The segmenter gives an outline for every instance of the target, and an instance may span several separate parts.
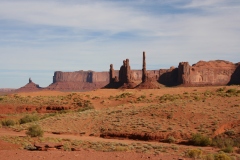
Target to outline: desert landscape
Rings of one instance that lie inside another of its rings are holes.
[[[100,81],[96,82],[97,76],[82,71],[78,73],[74,72],[65,73],[55,72],[51,86],[59,86],[53,87],[41,88],[30,79],[28,84],[16,90],[2,92],[0,98],[0,116],[1,124],[0,133],[1,159],[21,159],[25,158],[38,159],[158,159],[171,159],[204,159],[209,160],[240,159],[240,108],[239,63],[235,64],[225,61],[213,61],[205,62],[201,61],[191,67],[187,62],[180,62],[179,67],[166,70],[161,69],[157,72],[146,70],[146,55],[143,51],[143,70],[132,71],[128,59],[124,60],[121,69],[116,72],[111,64],[109,72],[102,74],[100,79],[106,79],[104,86]],[[77,76],[82,76],[81,80],[71,81]],[[85,89],[78,86],[79,82],[83,82]],[[63,83],[57,81],[62,78]],[[65,77],[74,75],[69,79]]]

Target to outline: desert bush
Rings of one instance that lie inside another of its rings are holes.
[[[228,146],[222,149],[222,151],[226,153],[232,153],[234,151],[233,146]]]
[[[114,151],[123,152],[127,151],[129,149],[125,146],[116,146],[114,150]]]
[[[225,87],[221,88],[219,88],[215,91],[218,92],[222,92],[227,88]]]
[[[228,93],[236,93],[238,91],[235,89],[229,89],[225,92]]]
[[[186,156],[192,158],[201,158],[202,154],[202,151],[198,149],[191,149],[193,150],[189,150],[186,152]]]
[[[215,146],[219,148],[223,148],[222,149],[230,146],[234,146],[234,140],[230,138],[215,137],[212,141],[212,146]]]
[[[200,133],[195,133],[197,134],[193,134],[191,140],[189,141],[192,145],[201,146],[207,146],[211,144],[211,139],[209,137],[201,135]]]
[[[231,136],[235,135],[235,134],[234,130],[228,130],[223,133],[229,136]]]
[[[56,113],[51,113],[47,114],[43,114],[45,115],[40,118],[41,119],[45,119],[49,117],[56,116],[58,114]]]
[[[39,117],[35,115],[27,115],[25,116],[19,120],[19,123],[22,124],[35,121],[39,120]]]
[[[145,95],[141,95],[141,96],[137,98],[137,101],[140,101],[146,98],[146,96]]]
[[[27,129],[26,135],[27,134],[28,136],[35,137],[42,137],[44,132],[39,125],[33,125],[31,126]]]
[[[132,93],[126,92],[127,93],[123,93],[121,94],[116,96],[115,98],[124,98],[132,96]]]
[[[174,101],[181,98],[181,96],[179,95],[175,95],[165,94],[158,99],[162,102],[170,101]]]
[[[4,126],[12,126],[16,124],[17,123],[13,120],[11,119],[7,119],[2,121],[1,120],[1,125]]]
[[[173,143],[177,141],[176,140],[173,136],[169,136],[167,139],[168,144],[169,143]]]
[[[202,158],[205,160],[214,160],[214,155],[213,154],[209,154],[207,155],[206,155]]]
[[[94,109],[94,107],[93,106],[89,106],[87,107],[82,107],[77,110],[77,112],[82,112],[88,110]]]
[[[240,137],[238,137],[234,139],[234,146],[239,148],[240,150]]]
[[[4,97],[0,97],[0,101],[4,100]]]
[[[209,97],[213,95],[214,95],[214,93],[210,91],[208,91],[208,90],[204,92],[204,96]]]
[[[226,154],[224,152],[220,152],[214,156],[214,160],[232,160],[231,157],[230,157]]]

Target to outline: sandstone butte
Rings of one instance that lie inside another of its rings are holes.
[[[110,65],[109,71],[100,72],[88,71],[63,72],[59,71],[55,71],[53,78],[53,83],[44,89],[40,87],[29,79],[29,83],[15,91],[25,91],[52,90],[69,91],[85,91],[97,89],[102,88],[124,88],[155,89],[161,88],[162,85],[169,86],[175,86],[179,85],[184,86],[196,86],[217,85],[221,85],[240,84],[240,62],[234,64],[234,63],[222,60],[218,60],[205,62],[206,61],[200,61],[195,64],[191,65],[187,62],[180,62],[177,68],[171,67],[169,69],[147,70],[146,67],[146,55],[143,51],[143,59],[142,70],[132,70],[130,66],[130,60],[128,59],[124,60],[122,65],[119,70],[114,70],[113,64]]]

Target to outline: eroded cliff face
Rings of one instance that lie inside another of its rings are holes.
[[[53,79],[53,83],[60,82],[86,82],[90,83],[101,82],[109,82],[109,72],[102,72],[86,71],[82,71],[68,72],[56,71],[54,74]]]
[[[200,61],[192,66],[190,66],[187,62],[183,62],[179,63],[178,72],[178,82],[179,84],[190,85],[226,85],[233,81],[237,83],[238,83],[237,76],[233,77],[233,74],[238,71],[238,67],[236,64],[226,61],[218,60],[216,61],[211,61],[207,62],[203,61]],[[232,79],[235,78],[235,80]]]

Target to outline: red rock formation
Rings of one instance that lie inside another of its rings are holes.
[[[178,80],[179,84],[189,85],[193,86],[206,85],[226,85],[230,83],[232,78],[232,76],[237,70],[237,65],[230,62],[221,60],[217,60],[215,61],[211,61],[207,62],[203,61],[200,61],[192,66],[190,66],[187,62],[183,62],[179,64],[178,73]]]
[[[43,88],[39,87],[39,85],[34,83],[34,81],[33,83],[31,79],[29,79],[29,83],[22,87],[14,91],[19,92],[25,92],[34,91],[38,91],[42,89]]]
[[[131,70],[129,62],[129,59],[126,59],[126,83],[130,83],[131,81]]]
[[[160,88],[160,86],[157,82],[158,77],[155,73],[157,72],[153,71],[149,71],[147,73],[146,66],[146,61],[145,52],[143,52],[143,60],[142,75],[142,82],[134,88],[143,89],[156,89]],[[150,72],[151,75],[149,77],[149,72]]]
[[[56,90],[75,91],[84,91],[98,89],[103,87],[107,85],[111,79],[109,75],[111,74],[108,72],[102,72],[86,71],[66,72],[56,71],[54,74],[53,79],[53,83],[47,87],[47,89],[52,90]],[[114,71],[113,69],[112,73],[113,75],[117,75],[118,73],[118,71]],[[115,81],[115,76],[114,79]]]
[[[109,73],[110,79],[110,83],[113,83],[115,79],[114,71],[113,67],[113,63],[112,65],[111,63]]]
[[[119,82],[122,83],[130,83],[131,81],[131,68],[129,63],[129,59],[127,59],[123,61],[123,64],[120,69],[119,74]]]
[[[44,89],[52,90],[67,91],[88,91],[101,88],[107,85],[109,83],[107,82],[96,82],[92,83],[86,82],[57,82],[53,83]]]
[[[104,82],[108,83],[109,81],[109,72],[103,72],[85,71],[67,72],[56,71],[54,74],[53,79],[53,83],[58,82],[87,82],[91,83],[98,82]]]
[[[189,83],[190,67],[189,63],[187,62],[180,62],[178,68],[178,83],[181,84],[187,84]]]
[[[142,81],[143,83],[147,81],[147,76],[146,65],[146,61],[145,52],[143,52],[143,61],[142,74]]]

